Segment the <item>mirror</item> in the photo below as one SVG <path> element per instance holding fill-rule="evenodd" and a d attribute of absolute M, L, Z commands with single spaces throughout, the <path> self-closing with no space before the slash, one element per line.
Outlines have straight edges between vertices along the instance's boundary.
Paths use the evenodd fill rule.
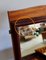
<path fill-rule="evenodd" d="M 46 31 L 46 23 L 45 22 L 37 23 L 36 24 L 27 24 L 27 21 L 25 22 L 25 24 L 22 23 L 23 20 L 21 22 L 19 21 L 19 23 L 17 22 L 18 26 L 17 26 L 17 30 L 16 31 L 19 36 L 19 41 L 20 41 L 21 55 L 23 57 L 36 52 L 34 50 L 36 49 L 34 47 L 37 46 L 39 43 L 43 42 L 43 36 L 42 35 L 44 31 Z M 28 23 L 29 23 L 29 22 Z M 19 24 L 20 23 L 20 24 Z"/>

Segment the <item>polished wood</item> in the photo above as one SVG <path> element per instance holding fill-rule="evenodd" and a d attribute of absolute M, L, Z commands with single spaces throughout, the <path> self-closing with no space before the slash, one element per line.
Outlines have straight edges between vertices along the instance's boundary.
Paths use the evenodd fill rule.
<path fill-rule="evenodd" d="M 46 46 L 39 48 L 35 50 L 36 52 L 41 54 L 45 56 L 46 56 Z"/>
<path fill-rule="evenodd" d="M 39 16 L 41 17 L 37 17 L 27 18 L 19 19 L 16 23 L 15 21 L 13 22 L 17 25 L 15 26 L 22 26 L 27 25 L 34 24 L 42 22 L 46 22 L 46 16 Z"/>
<path fill-rule="evenodd" d="M 21 60 L 21 52 L 20 47 L 20 43 L 19 39 L 18 41 L 19 37 L 14 28 L 14 24 L 10 22 L 10 31 L 12 32 L 10 32 L 12 39 L 13 48 L 14 56 L 15 60 Z"/>
<path fill-rule="evenodd" d="M 45 38 L 46 40 L 46 31 L 44 31 L 42 32 L 43 42 Z"/>
<path fill-rule="evenodd" d="M 19 37 L 15 30 L 16 26 L 14 29 L 14 27 L 17 20 L 17 25 L 15 26 L 27 25 L 28 23 L 28 25 L 33 23 L 34 24 L 32 21 L 32 20 L 36 23 L 42 22 L 46 22 L 46 5 L 42 5 L 44 6 L 40 6 L 28 8 L 23 9 L 14 11 L 8 11 L 8 15 L 10 27 L 10 32 L 11 34 L 13 47 L 15 60 L 21 60 L 22 59 L 21 55 L 20 44 Z M 22 22 L 23 21 L 26 23 L 25 24 Z M 26 21 L 27 22 L 25 22 L 25 21 Z M 18 24 L 18 22 L 19 22 L 19 23 Z M 20 22 L 21 22 L 21 23 L 20 24 Z"/>
<path fill-rule="evenodd" d="M 28 18 L 35 17 L 46 16 L 46 5 L 42 5 L 44 6 L 39 6 L 28 8 L 23 9 L 14 11 L 8 11 L 9 20 L 12 21 L 18 20 L 19 19 Z"/>
<path fill-rule="evenodd" d="M 33 53 L 33 54 L 27 56 L 22 59 L 23 60 L 46 60 L 46 58 L 43 56 L 37 53 Z"/>

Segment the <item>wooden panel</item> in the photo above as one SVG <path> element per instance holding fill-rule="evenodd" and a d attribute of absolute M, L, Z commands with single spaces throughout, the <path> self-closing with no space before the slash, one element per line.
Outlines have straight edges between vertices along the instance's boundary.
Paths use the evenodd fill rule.
<path fill-rule="evenodd" d="M 20 19 L 26 18 L 37 17 L 42 16 L 46 16 L 46 5 L 42 5 L 44 6 L 40 6 L 28 8 L 23 9 L 14 11 L 8 11 L 8 16 L 10 21 L 14 21 Z"/>
<path fill-rule="evenodd" d="M 46 16 L 39 16 L 41 17 L 37 17 L 29 18 L 20 19 L 16 22 L 16 26 L 20 26 L 32 24 L 43 22 L 46 22 Z"/>
<path fill-rule="evenodd" d="M 46 31 L 42 32 L 43 41 L 45 38 L 46 40 Z"/>

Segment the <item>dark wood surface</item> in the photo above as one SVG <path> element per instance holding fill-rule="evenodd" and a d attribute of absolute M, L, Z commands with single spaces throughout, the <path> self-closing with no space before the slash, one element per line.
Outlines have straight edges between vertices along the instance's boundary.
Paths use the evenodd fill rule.
<path fill-rule="evenodd" d="M 21 60 L 21 55 L 20 44 L 19 37 L 14 28 L 14 24 L 10 22 L 10 32 L 11 30 L 10 34 L 11 34 L 13 47 L 14 57 L 15 60 Z"/>
<path fill-rule="evenodd" d="M 34 53 L 32 54 L 22 58 L 22 60 L 46 60 L 46 58 L 43 56 L 37 53 Z"/>
<path fill-rule="evenodd" d="M 18 21 L 22 20 L 22 22 L 24 18 L 24 22 L 26 18 L 29 18 L 29 21 L 30 23 L 27 22 L 26 24 L 22 24 L 18 23 L 21 25 L 24 25 L 33 23 L 31 19 L 33 19 L 35 23 L 44 22 L 46 21 L 46 5 L 42 5 L 44 6 L 40 6 L 29 8 L 24 9 L 20 10 L 12 11 L 8 11 L 8 15 L 10 27 L 11 34 L 13 47 L 15 60 L 21 60 L 22 59 L 21 54 L 20 44 L 19 37 L 15 30 L 14 26 L 16 21 L 20 22 Z M 19 25 L 18 24 L 18 26 L 19 26 Z M 29 60 L 29 59 L 28 58 L 28 60 Z"/>
<path fill-rule="evenodd" d="M 43 40 L 46 39 L 46 31 L 44 31 L 40 34 L 42 34 Z"/>
<path fill-rule="evenodd" d="M 39 48 L 35 50 L 37 52 L 41 54 L 42 55 L 46 56 L 46 54 L 43 53 L 46 53 L 46 46 Z"/>

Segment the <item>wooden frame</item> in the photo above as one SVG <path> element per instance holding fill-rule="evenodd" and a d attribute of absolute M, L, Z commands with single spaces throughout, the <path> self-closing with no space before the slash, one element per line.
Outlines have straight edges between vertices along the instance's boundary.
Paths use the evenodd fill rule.
<path fill-rule="evenodd" d="M 33 19 L 35 23 L 44 22 L 46 22 L 46 5 L 42 5 L 44 6 L 38 6 L 24 9 L 13 11 L 8 11 L 8 15 L 10 27 L 10 31 L 12 39 L 13 47 L 15 60 L 21 60 L 21 54 L 20 45 L 20 41 L 18 40 L 19 38 L 17 37 L 19 37 L 14 28 L 14 23 L 18 20 L 20 19 L 22 22 L 23 18 L 25 20 L 27 18 L 29 18 L 30 19 L 28 23 L 24 24 L 20 24 L 21 27 L 21 25 L 32 24 L 31 18 L 32 19 Z M 17 26 L 19 26 L 18 24 Z M 28 20 L 27 19 L 27 21 L 28 21 Z M 30 21 L 31 21 L 31 22 L 30 23 Z"/>

